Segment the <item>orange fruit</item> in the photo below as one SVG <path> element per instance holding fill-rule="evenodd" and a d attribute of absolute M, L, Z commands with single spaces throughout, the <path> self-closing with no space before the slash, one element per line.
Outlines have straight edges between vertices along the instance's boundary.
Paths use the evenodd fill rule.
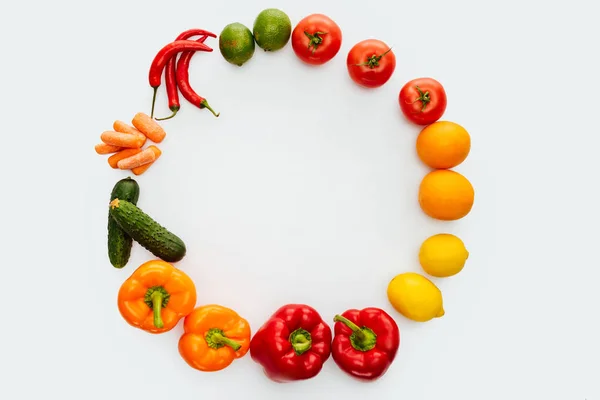
<path fill-rule="evenodd" d="M 428 166 L 435 169 L 450 169 L 462 163 L 467 157 L 470 151 L 471 144 L 470 135 L 461 125 L 447 121 L 437 121 L 422 129 L 417 138 L 416 147 L 419 158 Z"/>
<path fill-rule="evenodd" d="M 428 173 L 423 179 L 420 185 L 419 192 L 419 202 L 422 209 L 426 214 L 433 218 L 441 220 L 456 220 L 464 217 L 471 211 L 474 201 L 474 189 L 469 180 L 462 175 L 452 170 L 440 169 Z"/>

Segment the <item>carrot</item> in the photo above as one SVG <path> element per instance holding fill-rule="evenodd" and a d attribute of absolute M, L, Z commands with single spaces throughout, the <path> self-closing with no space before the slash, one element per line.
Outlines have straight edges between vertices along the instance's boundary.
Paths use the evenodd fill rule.
<path fill-rule="evenodd" d="M 115 146 L 104 143 L 100 143 L 95 145 L 95 150 L 97 154 L 103 155 L 108 154 L 115 153 L 123 149 L 119 146 Z"/>
<path fill-rule="evenodd" d="M 155 154 L 155 161 L 131 169 L 133 173 L 137 176 L 141 175 L 152 166 L 161 155 L 162 154 L 161 150 L 157 147 L 153 145 L 152 145 L 148 147 L 148 149 L 152 149 Z"/>
<path fill-rule="evenodd" d="M 156 143 L 160 143 L 166 137 L 166 133 L 162 127 L 155 121 L 149 116 L 141 112 L 136 114 L 132 120 L 132 124 L 150 140 Z"/>
<path fill-rule="evenodd" d="M 145 141 L 145 136 L 143 140 L 137 135 L 123 133 L 112 131 L 106 131 L 101 134 L 101 140 L 105 143 L 110 145 L 117 146 L 125 148 L 141 148 Z"/>
<path fill-rule="evenodd" d="M 139 153 L 143 150 L 138 148 L 135 149 L 131 148 L 129 149 L 125 149 L 109 157 L 108 160 L 109 165 L 114 169 L 118 169 L 118 162 L 123 159 L 130 157 Z"/>
<path fill-rule="evenodd" d="M 139 134 L 143 135 L 144 134 L 137 129 L 120 120 L 116 120 L 113 124 L 113 129 L 117 132 L 132 134 Z"/>
<path fill-rule="evenodd" d="M 145 134 L 141 132 L 137 129 L 129 125 L 122 121 L 118 120 L 114 121 L 113 126 L 114 131 L 122 133 L 131 134 L 138 136 L 143 143 L 140 147 L 141 147 L 145 144 L 146 140 L 147 139 Z"/>
<path fill-rule="evenodd" d="M 121 160 L 117 164 L 119 169 L 130 169 L 138 167 L 155 161 L 156 157 L 155 153 L 151 148 L 147 148 L 134 155 Z"/>

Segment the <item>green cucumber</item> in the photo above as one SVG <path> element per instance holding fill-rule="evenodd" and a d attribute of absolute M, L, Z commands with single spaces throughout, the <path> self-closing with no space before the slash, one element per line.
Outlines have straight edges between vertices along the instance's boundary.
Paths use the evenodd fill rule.
<path fill-rule="evenodd" d="M 186 247 L 183 241 L 158 223 L 134 204 L 124 199 L 117 198 L 110 202 L 110 214 L 124 231 L 137 242 L 157 257 L 167 262 L 176 262 L 181 260 L 186 254 Z"/>
<path fill-rule="evenodd" d="M 120 227 L 109 212 L 108 217 L 108 254 L 111 264 L 116 268 L 123 268 L 128 262 L 130 257 L 132 245 L 132 238 L 124 231 Z M 129 177 L 118 181 L 113 188 L 110 199 L 111 201 L 117 198 L 126 200 L 136 205 L 139 198 L 140 189 L 138 183 Z"/>

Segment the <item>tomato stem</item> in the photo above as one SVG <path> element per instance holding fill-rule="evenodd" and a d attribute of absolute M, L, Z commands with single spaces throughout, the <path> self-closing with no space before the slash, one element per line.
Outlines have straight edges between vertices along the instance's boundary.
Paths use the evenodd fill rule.
<path fill-rule="evenodd" d="M 358 64 L 354 64 L 354 66 L 367 66 L 371 69 L 372 69 L 379 66 L 379 61 L 388 53 L 392 50 L 391 46 L 390 48 L 380 55 L 379 56 L 375 55 L 370 56 L 365 63 Z"/>
<path fill-rule="evenodd" d="M 418 85 L 415 87 L 419 93 L 419 97 L 412 102 L 413 104 L 418 101 L 422 101 L 422 105 L 421 112 L 423 112 L 431 100 L 431 97 L 429 91 L 424 92 L 420 89 Z"/>
<path fill-rule="evenodd" d="M 313 46 L 312 54 L 314 55 L 315 52 L 318 46 L 322 43 L 323 39 L 320 35 L 326 35 L 327 33 L 328 32 L 324 32 L 318 31 L 313 34 L 307 33 L 309 32 L 304 31 L 304 33 L 309 39 L 308 45 L 308 49 L 312 48 Z"/>

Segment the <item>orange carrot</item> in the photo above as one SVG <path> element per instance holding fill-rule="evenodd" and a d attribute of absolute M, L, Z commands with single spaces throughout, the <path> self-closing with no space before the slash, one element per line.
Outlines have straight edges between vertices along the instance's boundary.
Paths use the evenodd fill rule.
<path fill-rule="evenodd" d="M 101 134 L 101 140 L 105 143 L 110 145 L 117 146 L 125 148 L 141 148 L 145 141 L 145 136 L 143 141 L 139 136 L 130 134 L 123 133 L 112 131 L 106 131 Z"/>
<path fill-rule="evenodd" d="M 139 147 L 141 147 L 145 144 L 146 140 L 147 139 L 145 134 L 141 132 L 137 129 L 129 125 L 122 121 L 118 120 L 114 121 L 113 126 L 114 131 L 122 133 L 130 134 L 138 136 L 141 142 L 142 141 L 143 142 L 141 146 Z"/>
<path fill-rule="evenodd" d="M 115 120 L 113 124 L 113 129 L 117 132 L 132 134 L 140 134 L 144 134 L 138 130 L 132 126 L 131 126 L 124 122 L 119 120 Z"/>
<path fill-rule="evenodd" d="M 119 146 L 115 146 L 104 143 L 100 143 L 95 145 L 95 150 L 97 154 L 103 155 L 108 154 L 115 153 L 123 149 Z"/>
<path fill-rule="evenodd" d="M 120 160 L 117 164 L 119 168 L 123 170 L 126 169 L 131 169 L 146 164 L 153 162 L 156 158 L 155 153 L 152 149 L 148 148 L 134 155 L 124 159 Z"/>
<path fill-rule="evenodd" d="M 145 114 L 140 112 L 135 115 L 131 123 L 150 140 L 156 143 L 160 143 L 166 137 L 166 133 L 162 127 L 154 120 L 149 116 Z"/>
<path fill-rule="evenodd" d="M 162 154 L 161 150 L 157 147 L 153 145 L 152 145 L 148 147 L 148 149 L 152 149 L 155 154 L 155 161 L 131 169 L 133 173 L 137 176 L 141 175 L 152 166 L 161 155 Z"/>
<path fill-rule="evenodd" d="M 138 148 L 134 149 L 130 148 L 131 149 L 125 149 L 109 157 L 108 160 L 109 165 L 114 169 L 118 169 L 118 162 L 123 159 L 130 157 L 141 152 L 142 150 Z"/>

